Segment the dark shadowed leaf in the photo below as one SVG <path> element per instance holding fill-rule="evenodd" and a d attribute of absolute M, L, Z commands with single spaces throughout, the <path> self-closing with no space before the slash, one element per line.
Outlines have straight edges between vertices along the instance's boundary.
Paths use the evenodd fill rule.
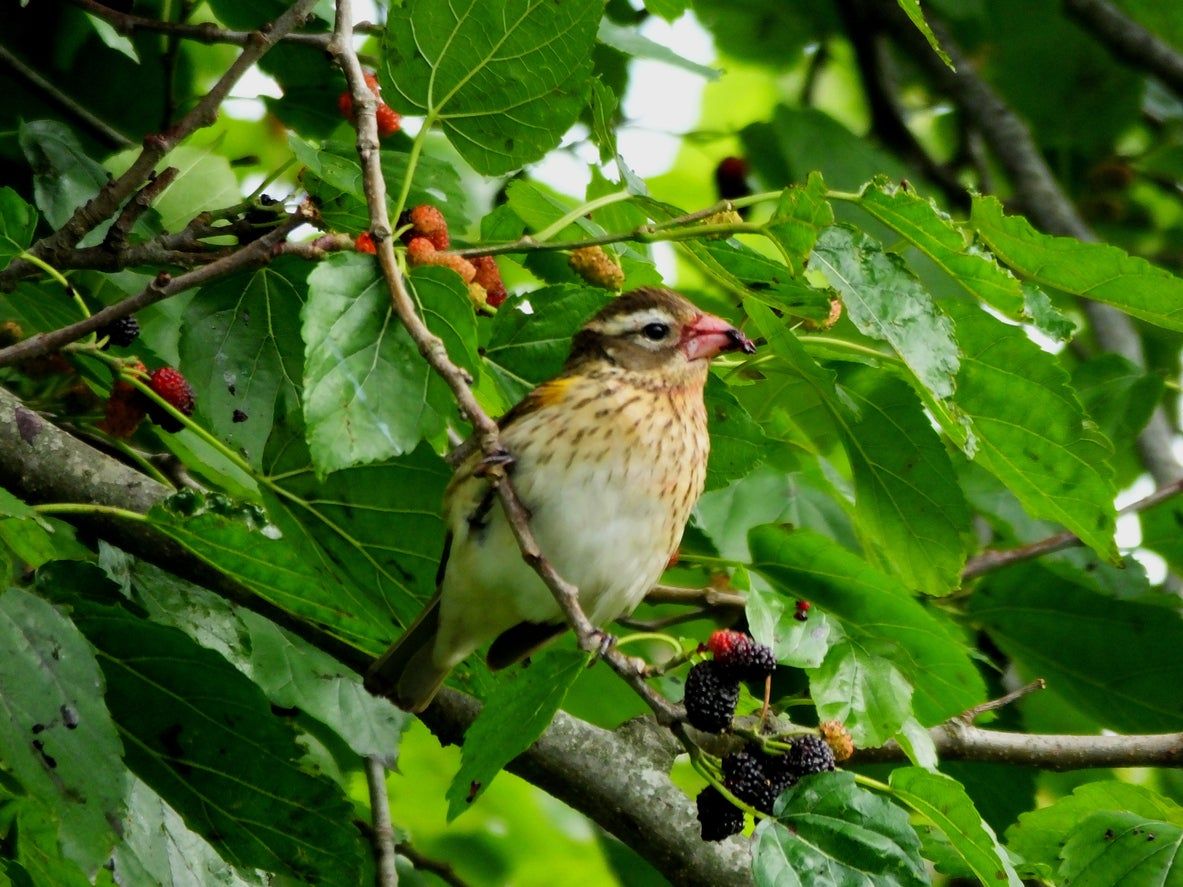
<path fill-rule="evenodd" d="M 0 191 L 0 270 L 4 269 L 10 261 L 31 245 L 38 218 L 36 210 L 20 198 L 17 192 L 4 186 Z"/>

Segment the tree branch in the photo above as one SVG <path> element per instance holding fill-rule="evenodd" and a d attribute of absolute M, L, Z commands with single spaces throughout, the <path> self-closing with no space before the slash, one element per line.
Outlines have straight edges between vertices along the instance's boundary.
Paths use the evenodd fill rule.
<path fill-rule="evenodd" d="M 306 203 L 300 211 L 252 243 L 237 249 L 209 264 L 176 277 L 161 273 L 141 292 L 103 309 L 86 318 L 59 329 L 34 335 L 0 351 L 0 366 L 6 366 L 19 361 L 52 352 L 142 308 L 229 274 L 268 263 L 287 236 L 293 229 L 316 218 L 314 207 Z"/>
<path fill-rule="evenodd" d="M 1183 100 L 1183 54 L 1106 0 L 1065 0 L 1065 8 L 1068 14 L 1086 29 L 1116 57 L 1132 67 L 1143 70 L 1159 79 L 1179 97 Z"/>
<path fill-rule="evenodd" d="M 1055 552 L 1082 545 L 1082 541 L 1073 533 L 1065 531 L 1035 542 L 1009 549 L 985 551 L 969 560 L 962 572 L 962 582 L 1012 564 L 1032 559 Z M 1183 492 L 1183 478 L 1159 488 L 1147 496 L 1121 509 L 1118 513 L 1122 515 L 1146 510 Z"/>
<path fill-rule="evenodd" d="M 181 22 L 172 22 L 149 18 L 119 11 L 93 0 L 70 0 L 78 7 L 108 22 L 121 34 L 130 36 L 137 32 L 162 33 L 178 38 L 209 44 L 226 44 L 247 47 L 252 41 L 254 32 L 220 28 L 211 23 L 188 24 Z M 279 38 L 286 42 L 324 49 L 329 45 L 331 33 L 288 33 Z M 354 29 L 354 33 L 379 35 L 383 32 L 379 26 L 368 23 L 359 23 Z"/>
<path fill-rule="evenodd" d="M 193 132 L 215 122 L 220 106 L 235 83 L 281 38 L 303 23 L 317 0 L 297 0 L 294 4 L 271 23 L 251 33 L 241 53 L 208 93 L 176 124 L 164 132 L 146 136 L 140 154 L 126 171 L 103 186 L 97 195 L 78 208 L 59 230 L 40 240 L 29 249 L 30 254 L 59 267 L 58 254 L 74 247 L 84 236 L 117 211 L 119 207 L 148 181 L 157 163 Z M 0 289 L 28 273 L 28 261 L 17 258 L 0 275 Z"/>
<path fill-rule="evenodd" d="M 396 852 L 410 861 L 417 870 L 430 873 L 434 875 L 450 887 L 470 887 L 470 885 L 460 877 L 449 863 L 429 857 L 418 851 L 409 842 L 403 842 L 396 845 Z"/>
<path fill-rule="evenodd" d="M 398 887 L 398 874 L 396 868 L 396 857 L 397 853 L 386 785 L 386 766 L 377 758 L 369 755 L 365 760 L 365 770 L 371 809 L 373 834 L 372 838 L 376 869 L 376 887 Z"/>
<path fill-rule="evenodd" d="M 364 81 L 364 73 L 352 43 L 352 13 L 350 0 L 337 0 L 337 23 L 328 50 L 345 74 L 356 110 L 357 144 L 371 224 L 370 229 L 395 313 L 432 369 L 447 383 L 470 425 L 490 466 L 489 476 L 496 486 L 506 517 L 524 558 L 550 590 L 563 615 L 576 634 L 581 649 L 597 654 L 641 696 L 663 724 L 677 724 L 683 712 L 644 682 L 644 674 L 633 659 L 613 649 L 603 649 L 605 635 L 591 623 L 579 604 L 578 590 L 560 576 L 541 551 L 530 529 L 528 512 L 519 499 L 508 476 L 498 463 L 506 455 L 496 422 L 483 411 L 469 387 L 468 375 L 450 360 L 443 342 L 429 331 L 418 314 L 396 261 L 387 207 L 385 182 L 381 171 L 377 128 L 374 113 L 377 101 Z M 388 687 L 372 685 L 375 692 L 389 693 Z"/>

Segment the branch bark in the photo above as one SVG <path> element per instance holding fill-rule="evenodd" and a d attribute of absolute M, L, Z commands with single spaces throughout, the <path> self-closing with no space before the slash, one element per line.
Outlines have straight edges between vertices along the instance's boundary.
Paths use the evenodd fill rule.
<path fill-rule="evenodd" d="M 1065 8 L 1068 14 L 1086 29 L 1116 57 L 1130 66 L 1144 71 L 1158 78 L 1181 99 L 1183 99 L 1183 53 L 1178 52 L 1169 44 L 1128 16 L 1121 10 L 1106 0 L 1065 0 Z"/>
<path fill-rule="evenodd" d="M 386 768 L 380 760 L 374 757 L 367 757 L 365 761 L 365 770 L 370 803 L 373 834 L 372 839 L 376 868 L 375 887 L 398 887 L 398 874 L 396 868 L 396 857 L 397 853 L 386 785 Z"/>

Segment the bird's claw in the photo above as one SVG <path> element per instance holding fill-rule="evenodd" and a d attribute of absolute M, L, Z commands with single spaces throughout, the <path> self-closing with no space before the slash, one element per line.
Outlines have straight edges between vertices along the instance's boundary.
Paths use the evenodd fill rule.
<path fill-rule="evenodd" d="M 495 452 L 484 456 L 478 464 L 474 472 L 476 477 L 490 477 L 495 478 L 504 477 L 515 463 L 515 459 L 509 451 L 504 449 L 500 449 Z"/>
<path fill-rule="evenodd" d="M 615 645 L 618 638 L 600 629 L 595 629 L 590 636 L 590 640 L 594 641 L 595 645 L 593 649 L 595 659 L 603 658 Z"/>

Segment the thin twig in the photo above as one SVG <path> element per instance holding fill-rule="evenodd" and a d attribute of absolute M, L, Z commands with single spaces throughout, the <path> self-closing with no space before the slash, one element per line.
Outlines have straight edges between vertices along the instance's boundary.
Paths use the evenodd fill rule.
<path fill-rule="evenodd" d="M 364 82 L 363 71 L 352 43 L 352 13 L 350 0 L 337 0 L 337 23 L 328 50 L 346 75 L 356 110 L 357 146 L 363 172 L 364 188 L 370 213 L 370 231 L 377 246 L 377 255 L 397 316 L 431 367 L 448 384 L 460 408 L 473 427 L 482 452 L 491 460 L 504 456 L 497 424 L 482 410 L 470 388 L 467 374 L 451 361 L 442 341 L 430 332 L 418 314 L 396 261 L 387 207 L 385 182 L 381 171 L 374 96 Z M 661 723 L 674 724 L 681 718 L 681 710 L 647 685 L 636 660 L 612 649 L 603 649 L 605 635 L 592 624 L 580 606 L 577 588 L 562 578 L 540 550 L 529 525 L 529 515 L 504 471 L 494 468 L 490 473 L 510 527 L 520 547 L 522 556 L 548 587 L 583 650 L 597 654 L 644 699 Z M 389 688 L 374 687 L 379 693 Z"/>
<path fill-rule="evenodd" d="M 1065 10 L 1083 26 L 1115 56 L 1131 66 L 1147 72 L 1160 80 L 1183 100 L 1183 53 L 1178 52 L 1169 44 L 1128 16 L 1121 10 L 1106 0 L 1065 0 Z"/>
<path fill-rule="evenodd" d="M 987 550 L 969 560 L 962 572 L 962 580 L 965 581 L 1012 564 L 1032 559 L 1063 550 L 1083 545 L 1079 537 L 1067 530 L 1029 544 L 1009 549 Z M 1119 515 L 1141 512 L 1176 496 L 1183 492 L 1183 478 L 1161 487 L 1145 497 L 1120 509 Z"/>
<path fill-rule="evenodd" d="M 417 870 L 433 874 L 450 887 L 471 887 L 468 883 L 458 875 L 449 863 L 429 857 L 420 852 L 409 843 L 404 842 L 396 845 L 397 852 L 411 862 Z"/>
<path fill-rule="evenodd" d="M 234 85 L 280 38 L 304 22 L 316 0 L 298 0 L 273 22 L 253 32 L 236 59 L 205 96 L 173 126 L 163 132 L 146 136 L 140 154 L 126 171 L 103 186 L 97 195 L 78 208 L 60 229 L 40 240 L 29 249 L 30 253 L 58 267 L 58 253 L 72 249 L 88 233 L 115 213 L 119 207 L 148 181 L 157 163 L 193 132 L 214 123 L 220 107 Z M 0 275 L 0 289 L 27 273 L 28 262 L 17 258 Z"/>
<path fill-rule="evenodd" d="M 166 34 L 176 38 L 191 40 L 207 44 L 250 45 L 254 32 L 220 28 L 211 23 L 188 24 L 181 22 L 169 22 L 118 11 L 93 0 L 71 0 L 75 5 L 107 21 L 121 34 L 129 36 L 138 31 Z M 331 40 L 331 33 L 287 33 L 280 38 L 285 42 L 325 49 Z M 381 35 L 381 27 L 364 21 L 354 28 L 355 34 Z"/>
<path fill-rule="evenodd" d="M 106 142 L 118 148 L 126 148 L 135 145 L 133 141 L 96 115 L 88 108 L 65 93 L 55 84 L 27 65 L 0 43 L 0 60 L 32 84 L 46 96 L 69 112 Z"/>
<path fill-rule="evenodd" d="M 975 720 L 983 714 L 1000 709 L 1032 693 L 1046 689 L 1046 679 L 1038 678 L 1030 683 L 1006 694 L 999 698 L 981 703 L 968 709 L 957 717 L 965 724 L 972 725 Z"/>
<path fill-rule="evenodd" d="M 128 235 L 136 222 L 150 206 L 153 201 L 174 182 L 179 173 L 179 169 L 170 166 L 153 177 L 125 206 L 108 231 L 103 242 L 104 248 L 114 252 L 126 248 Z"/>
<path fill-rule="evenodd" d="M 658 585 L 649 591 L 645 598 L 646 602 L 651 604 L 666 603 L 685 604 L 689 605 L 698 604 L 713 608 L 745 609 L 746 599 L 744 595 L 734 592 L 711 587 L 695 588 L 687 588 L 665 585 Z"/>
<path fill-rule="evenodd" d="M 396 865 L 397 850 L 386 785 L 386 766 L 376 757 L 368 755 L 365 759 L 365 769 L 371 809 L 372 823 L 372 838 L 376 869 L 375 878 L 376 887 L 398 887 L 398 876 Z"/>
<path fill-rule="evenodd" d="M 663 618 L 648 620 L 641 620 L 630 618 L 622 618 L 615 621 L 620 625 L 633 631 L 652 632 L 658 632 L 671 627 L 689 622 L 714 617 L 714 610 L 710 607 L 699 607 L 690 611 L 671 615 Z"/>
<path fill-rule="evenodd" d="M 229 274 L 268 263 L 273 257 L 276 249 L 293 229 L 315 218 L 315 210 L 309 205 L 305 212 L 296 214 L 257 240 L 230 253 L 217 261 L 176 277 L 161 274 L 141 292 L 97 312 L 89 317 L 59 329 L 34 335 L 0 351 L 0 366 L 6 366 L 19 361 L 52 352 L 142 308 Z"/>

